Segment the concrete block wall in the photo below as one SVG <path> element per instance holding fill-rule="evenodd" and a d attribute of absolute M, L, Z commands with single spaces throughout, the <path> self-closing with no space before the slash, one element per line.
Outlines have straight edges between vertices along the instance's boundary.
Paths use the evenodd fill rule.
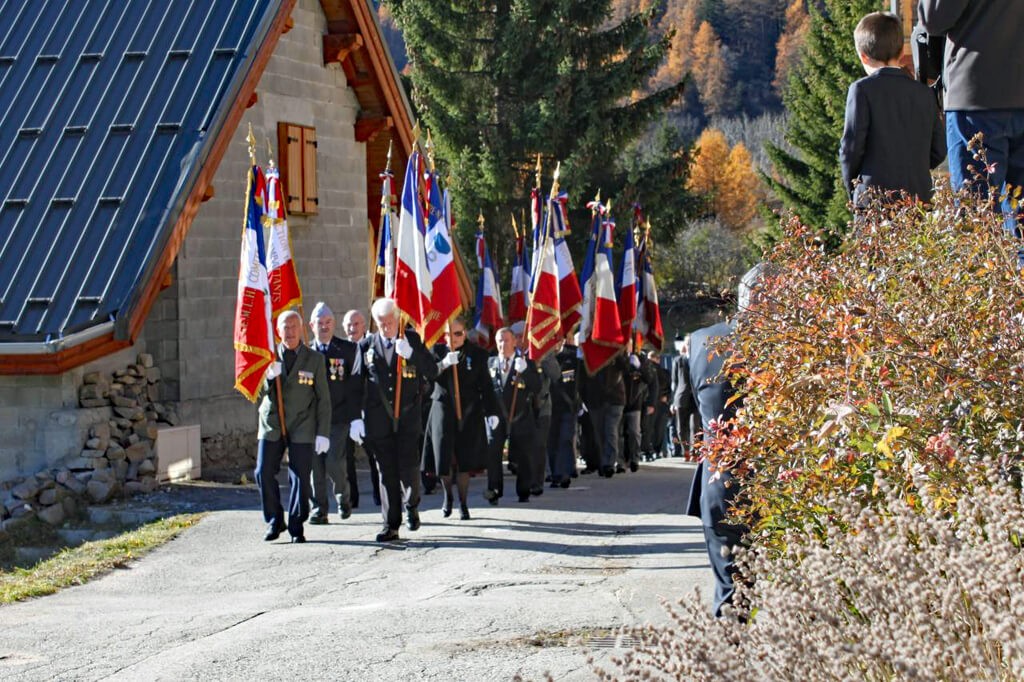
<path fill-rule="evenodd" d="M 367 307 L 367 231 L 365 145 L 354 140 L 354 124 L 360 107 L 340 67 L 322 65 L 322 37 L 328 29 L 318 0 L 300 0 L 292 14 L 294 27 L 282 36 L 257 88 L 258 103 L 246 111 L 215 177 L 215 197 L 203 204 L 179 253 L 173 285 L 161 293 L 144 330 L 147 346 L 164 373 L 164 399 L 179 400 L 182 423 L 201 423 L 203 437 L 252 429 L 255 440 L 255 408 L 234 390 L 233 328 L 246 175 L 249 162 L 246 138 L 250 122 L 258 142 L 257 162 L 266 166 L 268 139 L 277 153 L 277 123 L 286 122 L 315 127 L 317 135 L 319 215 L 289 217 L 293 254 L 303 290 L 306 316 L 318 300 L 324 300 L 339 314 L 350 307 Z"/>
<path fill-rule="evenodd" d="M 132 363 L 139 352 L 144 352 L 144 343 L 132 347 L 56 376 L 0 376 L 0 482 L 50 467 L 64 456 L 79 454 L 91 424 L 110 418 L 110 408 L 82 409 L 78 407 L 78 390 L 84 374 L 95 371 L 108 373 Z"/>

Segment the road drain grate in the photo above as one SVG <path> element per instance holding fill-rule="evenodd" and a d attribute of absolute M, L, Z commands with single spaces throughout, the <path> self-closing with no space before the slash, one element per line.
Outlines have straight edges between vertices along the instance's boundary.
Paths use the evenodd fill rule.
<path fill-rule="evenodd" d="M 587 648 L 599 649 L 622 648 L 635 648 L 639 643 L 638 639 L 628 636 L 602 636 L 600 637 L 593 637 L 588 640 L 586 644 Z"/>

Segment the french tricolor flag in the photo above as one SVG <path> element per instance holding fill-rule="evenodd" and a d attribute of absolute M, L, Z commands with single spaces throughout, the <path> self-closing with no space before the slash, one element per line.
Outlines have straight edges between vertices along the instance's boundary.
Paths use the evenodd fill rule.
<path fill-rule="evenodd" d="M 620 319 L 623 331 L 623 336 L 628 340 L 631 335 L 633 324 L 637 314 L 637 292 L 636 253 L 633 229 L 626 229 L 624 239 L 624 249 L 616 281 L 619 292 L 618 302 Z"/>
<path fill-rule="evenodd" d="M 581 317 L 580 309 L 583 297 L 568 244 L 564 236 L 570 233 L 566 206 L 568 201 L 568 194 L 562 193 L 550 202 L 549 209 L 553 217 L 555 265 L 559 284 L 559 302 L 562 336 L 568 336 L 579 322 Z"/>
<path fill-rule="evenodd" d="M 559 282 L 555 256 L 552 214 L 549 214 L 549 221 L 540 237 L 537 265 L 530 297 L 530 302 L 525 325 L 526 334 L 529 345 L 528 352 L 531 360 L 539 361 L 555 349 L 562 337 L 559 298 Z"/>
<path fill-rule="evenodd" d="M 509 309 L 508 318 L 510 323 L 525 320 L 528 306 L 527 298 L 530 284 L 530 273 L 526 258 L 525 234 L 517 234 L 515 240 L 515 254 L 513 262 L 509 298 Z"/>
<path fill-rule="evenodd" d="M 420 155 L 417 149 L 410 156 L 405 174 L 397 238 L 397 266 L 394 298 L 398 308 L 415 326 L 421 330 L 430 312 L 430 302 L 432 291 L 432 277 L 428 266 L 425 247 L 426 229 L 423 210 L 420 201 L 419 177 Z"/>
<path fill-rule="evenodd" d="M 477 254 L 480 273 L 476 295 L 474 327 L 486 341 L 486 347 L 492 347 L 494 340 L 494 332 L 504 325 L 504 319 L 498 282 L 494 267 L 482 231 L 477 231 L 476 236 Z"/>
<path fill-rule="evenodd" d="M 587 290 L 593 301 L 586 307 L 590 318 L 587 325 L 588 334 L 582 344 L 582 350 L 587 374 L 594 374 L 607 365 L 624 346 L 626 339 L 620 316 L 612 265 L 613 231 L 616 223 L 610 217 L 602 222 L 600 234 L 595 252 L 594 269 L 588 281 Z"/>

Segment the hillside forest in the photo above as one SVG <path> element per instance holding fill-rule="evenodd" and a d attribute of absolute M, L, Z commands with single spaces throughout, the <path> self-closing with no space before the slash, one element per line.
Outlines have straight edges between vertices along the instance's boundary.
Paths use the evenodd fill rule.
<path fill-rule="evenodd" d="M 670 168 L 671 177 L 665 192 L 644 198 L 659 241 L 674 247 L 655 250 L 657 276 L 664 300 L 731 287 L 735 277 L 757 258 L 758 246 L 781 204 L 762 177 L 773 173 L 765 148 L 770 145 L 792 152 L 785 139 L 787 120 L 783 100 L 790 77 L 799 62 L 810 24 L 807 0 L 611 0 L 579 4 L 602 5 L 604 13 L 594 31 L 623 25 L 634 17 L 647 17 L 647 44 L 665 44 L 663 56 L 625 98 L 634 102 L 684 81 L 683 92 L 647 123 L 641 133 L 624 147 L 621 162 L 630 178 L 640 177 L 642 168 Z M 417 95 L 414 49 L 406 46 L 405 33 L 423 36 L 422 20 L 412 16 L 409 1 L 385 0 L 377 9 L 393 57 L 418 110 L 426 99 Z M 436 27 L 450 35 L 458 26 L 445 27 L 444 20 L 465 3 L 432 0 L 422 5 L 436 6 Z M 591 187 L 568 187 L 573 203 L 584 205 Z M 499 268 L 512 256 L 498 254 Z M 524 188 L 523 206 L 529 202 L 529 190 Z M 666 165 L 663 158 L 675 158 L 675 165 Z M 545 5 L 530 1 L 514 5 Z"/>

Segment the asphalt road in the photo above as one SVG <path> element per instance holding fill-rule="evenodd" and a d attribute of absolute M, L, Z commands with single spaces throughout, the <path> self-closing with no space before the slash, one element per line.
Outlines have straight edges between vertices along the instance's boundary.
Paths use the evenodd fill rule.
<path fill-rule="evenodd" d="M 236 493 L 193 529 L 124 570 L 44 598 L 0 608 L 0 680 L 502 680 L 519 674 L 528 679 L 587 680 L 596 677 L 586 658 L 592 654 L 598 662 L 624 652 L 605 636 L 621 625 L 669 622 L 661 603 L 697 589 L 709 600 L 712 583 L 698 520 L 681 515 L 694 466 L 677 459 L 644 465 L 639 472 L 607 479 L 583 475 L 567 490 L 551 490 L 525 504 L 503 498 L 496 508 L 482 500 L 483 478 L 471 482 L 471 521 L 442 518 L 440 494 L 423 497 L 421 529 L 413 533 L 402 527 L 402 542 L 380 545 L 373 540 L 382 522 L 363 481 L 362 507 L 342 523 L 334 513 L 328 526 L 307 526 L 306 545 L 262 541 L 263 526 L 255 489 Z M 505 490 L 515 490 L 510 477 Z"/>

